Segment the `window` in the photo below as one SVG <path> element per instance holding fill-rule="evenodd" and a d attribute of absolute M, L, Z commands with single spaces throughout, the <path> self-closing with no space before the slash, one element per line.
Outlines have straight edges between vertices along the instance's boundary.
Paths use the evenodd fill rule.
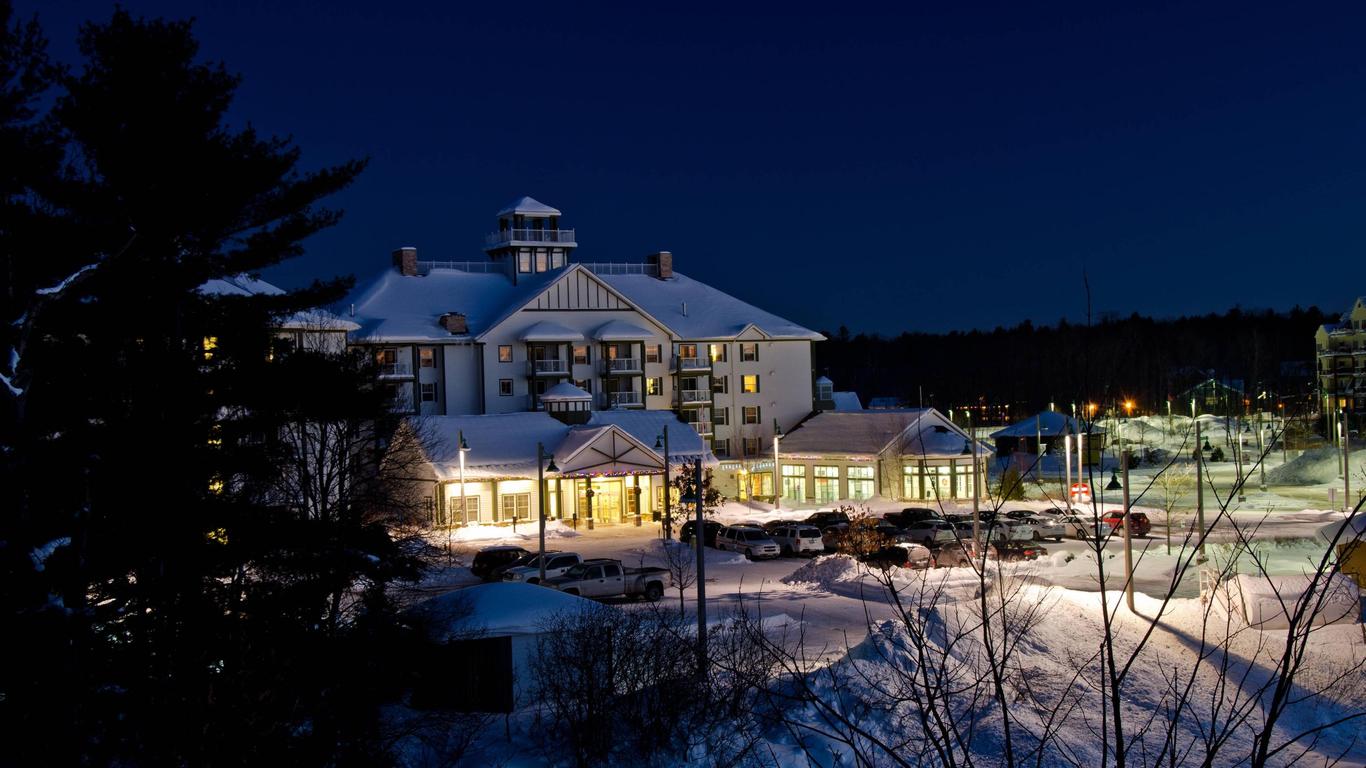
<path fill-rule="evenodd" d="M 728 376 L 718 376 L 712 378 L 712 391 L 716 394 L 726 394 L 728 391 Z"/>
<path fill-rule="evenodd" d="M 729 408 L 725 407 L 713 409 L 713 422 L 717 425 L 729 425 Z"/>
<path fill-rule="evenodd" d="M 742 393 L 759 393 L 760 389 L 759 376 L 756 374 L 742 375 Z"/>
<path fill-rule="evenodd" d="M 511 345 L 498 345 L 498 361 L 502 363 L 508 363 L 513 362 L 513 349 Z"/>
<path fill-rule="evenodd" d="M 761 412 L 759 406 L 742 406 L 742 423 L 746 425 L 757 425 L 761 423 Z"/>
<path fill-rule="evenodd" d="M 848 495 L 850 499 L 857 500 L 871 499 L 874 490 L 873 467 L 859 466 L 861 467 L 848 467 L 846 471 L 848 486 Z"/>
<path fill-rule="evenodd" d="M 437 402 L 436 383 L 422 383 L 420 386 L 420 396 L 422 402 Z"/>
<path fill-rule="evenodd" d="M 827 381 L 822 381 L 817 383 L 817 399 L 824 401 L 833 400 L 833 384 Z"/>
<path fill-rule="evenodd" d="M 654 344 L 652 345 L 646 345 L 646 363 L 659 363 L 661 355 L 661 345 Z"/>
<path fill-rule="evenodd" d="M 513 395 L 513 379 L 500 379 L 498 383 L 498 388 L 499 396 L 503 396 L 505 397 Z"/>
<path fill-rule="evenodd" d="M 748 362 L 758 361 L 757 344 L 753 342 L 747 343 L 740 343 L 740 351 L 741 361 Z"/>
<path fill-rule="evenodd" d="M 590 349 L 588 345 L 575 345 L 573 348 L 573 363 L 576 365 L 585 365 L 591 363 L 590 354 Z"/>
<path fill-rule="evenodd" d="M 712 449 L 714 454 L 719 457 L 729 457 L 730 453 L 728 439 L 719 439 L 712 442 Z"/>
<path fill-rule="evenodd" d="M 663 395 L 662 377 L 650 377 L 645 380 L 646 386 L 646 395 Z"/>
<path fill-rule="evenodd" d="M 714 362 L 726 362 L 726 344 L 709 344 L 709 353 L 710 359 Z"/>
<path fill-rule="evenodd" d="M 529 250 L 521 250 L 518 255 L 518 273 L 531 273 L 531 254 Z"/>
<path fill-rule="evenodd" d="M 832 502 L 838 497 L 839 471 L 838 466 L 824 466 L 818 465 L 813 467 L 814 481 L 814 492 L 816 501 L 824 503 Z"/>
<path fill-rule="evenodd" d="M 452 523 L 478 522 L 479 518 L 480 500 L 480 495 L 467 495 L 462 498 L 458 493 L 448 498 L 448 507 L 450 518 Z M 462 500 L 464 505 L 462 509 Z"/>
<path fill-rule="evenodd" d="M 505 521 L 530 519 L 530 494 L 525 492 L 520 494 L 509 494 L 500 496 L 501 512 L 501 519 Z"/>
<path fill-rule="evenodd" d="M 548 252 L 544 249 L 537 249 L 535 253 L 535 271 L 538 273 L 546 272 L 548 269 Z"/>
<path fill-rule="evenodd" d="M 678 357 L 682 358 L 695 359 L 697 356 L 697 344 L 681 344 L 677 346 L 678 352 Z"/>
<path fill-rule="evenodd" d="M 556 248 L 551 250 L 551 265 L 552 269 L 558 269 L 564 266 L 564 252 L 560 249 Z"/>
<path fill-rule="evenodd" d="M 742 445 L 745 455 L 751 457 L 759 455 L 761 450 L 761 442 L 760 438 L 754 437 L 746 437 L 742 439 Z"/>
<path fill-rule="evenodd" d="M 421 368 L 435 368 L 435 349 L 428 347 L 419 348 L 419 364 Z"/>
<path fill-rule="evenodd" d="M 781 473 L 782 479 L 781 491 L 784 499 L 795 501 L 801 501 L 805 499 L 806 471 L 805 465 L 783 465 Z"/>
<path fill-rule="evenodd" d="M 216 336 L 205 336 L 202 341 L 203 360 L 212 360 L 214 356 L 214 352 L 217 348 L 218 344 L 218 340 Z"/>
<path fill-rule="evenodd" d="M 583 379 L 581 380 L 574 380 L 573 384 L 586 392 L 591 393 L 592 391 L 592 379 Z"/>

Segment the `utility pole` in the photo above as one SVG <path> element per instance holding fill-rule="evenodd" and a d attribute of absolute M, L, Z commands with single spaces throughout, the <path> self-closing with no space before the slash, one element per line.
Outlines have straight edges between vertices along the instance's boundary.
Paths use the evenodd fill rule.
<path fill-rule="evenodd" d="M 1196 483 L 1197 522 L 1199 529 L 1199 534 L 1197 563 L 1202 563 L 1206 561 L 1205 537 L 1204 504 L 1203 483 L 1204 478 L 1203 467 L 1204 463 L 1200 424 L 1197 419 L 1195 423 Z M 1192 409 L 1194 412 L 1194 400 L 1192 400 Z"/>
<path fill-rule="evenodd" d="M 1347 423 L 1345 419 L 1341 419 L 1340 422 L 1342 433 L 1342 461 L 1344 469 L 1343 475 L 1344 479 L 1344 511 L 1350 513 L 1354 506 L 1350 491 L 1351 486 L 1349 458 L 1350 454 L 1350 437 L 1347 427 Z"/>
<path fill-rule="evenodd" d="M 980 481 L 981 467 L 978 461 L 978 448 L 972 424 L 972 415 L 969 409 L 968 414 L 968 429 L 969 437 L 972 443 L 972 453 L 974 462 L 973 509 L 972 519 L 973 523 L 973 554 L 974 560 L 982 550 L 980 543 L 980 518 L 979 513 Z"/>
<path fill-rule="evenodd" d="M 1135 613 L 1134 578 L 1132 551 L 1130 511 L 1130 488 L 1129 473 L 1130 451 L 1126 449 L 1121 453 L 1122 479 L 1123 484 L 1122 515 L 1124 554 L 1124 564 L 1126 577 L 1125 586 L 1126 601 L 1130 611 Z"/>
<path fill-rule="evenodd" d="M 1265 449 L 1262 418 L 1259 410 L 1256 421 L 1257 426 L 1258 448 L 1258 462 L 1260 478 L 1260 491 L 1264 493 L 1268 490 L 1266 475 L 1265 460 L 1267 451 Z"/>
<path fill-rule="evenodd" d="M 695 530 L 698 543 L 696 550 L 698 636 L 697 640 L 698 672 L 699 678 L 706 676 L 707 664 L 707 630 L 705 584 L 705 548 L 702 544 L 704 537 L 702 469 L 700 458 L 696 458 L 693 467 L 694 480 L 693 485 L 696 503 Z"/>
<path fill-rule="evenodd" d="M 537 442 L 537 463 L 538 485 L 537 489 L 539 501 L 539 583 L 544 584 L 546 578 L 545 567 L 545 553 L 546 501 L 544 470 L 545 464 L 543 443 Z"/>

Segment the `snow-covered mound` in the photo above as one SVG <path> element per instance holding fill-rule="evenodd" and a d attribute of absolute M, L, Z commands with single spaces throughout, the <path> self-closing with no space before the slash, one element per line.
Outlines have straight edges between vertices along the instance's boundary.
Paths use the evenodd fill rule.
<path fill-rule="evenodd" d="M 853 558 L 847 555 L 835 555 L 821 556 L 809 561 L 781 580 L 785 584 L 793 585 L 806 584 L 815 585 L 828 590 L 839 583 L 860 580 L 868 571 Z"/>
<path fill-rule="evenodd" d="M 1338 449 L 1330 446 L 1308 450 L 1286 464 L 1273 468 L 1267 472 L 1267 483 L 1277 485 L 1303 486 L 1337 482 L 1339 475 L 1341 455 Z M 1366 458 L 1366 452 L 1359 451 L 1350 455 L 1351 464 L 1355 467 L 1360 466 Z"/>
<path fill-rule="evenodd" d="M 524 541 L 539 538 L 539 528 L 535 523 L 530 522 L 519 525 L 515 531 L 511 527 L 504 525 L 491 525 L 473 524 L 464 526 L 451 533 L 451 540 L 457 542 Z M 575 530 L 560 520 L 546 522 L 546 538 L 571 538 L 581 535 L 579 531 Z M 434 537 L 444 541 L 445 535 L 437 532 Z"/>
<path fill-rule="evenodd" d="M 583 598 L 540 586 L 508 582 L 498 582 L 462 589 L 427 600 L 411 609 L 410 616 L 427 625 L 429 637 L 436 642 L 444 642 L 451 639 L 481 635 L 535 634 L 539 632 L 547 620 L 560 613 L 587 610 L 617 610 Z"/>

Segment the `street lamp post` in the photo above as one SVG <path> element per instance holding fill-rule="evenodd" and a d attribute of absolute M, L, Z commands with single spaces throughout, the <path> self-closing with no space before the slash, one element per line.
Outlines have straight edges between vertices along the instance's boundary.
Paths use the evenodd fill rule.
<path fill-rule="evenodd" d="M 662 429 L 662 435 L 657 436 L 655 448 L 663 450 L 664 469 L 663 480 L 663 501 L 664 513 L 663 534 L 666 541 L 671 540 L 671 503 L 670 474 L 670 460 L 668 427 L 666 423 Z"/>
<path fill-rule="evenodd" d="M 465 482 L 465 457 L 466 453 L 469 449 L 468 445 L 463 437 L 463 430 L 458 433 L 459 446 L 458 450 L 459 460 L 459 478 L 461 489 L 460 497 L 461 501 L 463 523 L 468 526 L 468 516 L 466 503 Z"/>
<path fill-rule="evenodd" d="M 1122 516 L 1124 552 L 1125 580 L 1125 591 L 1127 606 L 1131 612 L 1135 612 L 1134 581 L 1132 550 L 1130 510 L 1130 488 L 1129 473 L 1130 451 L 1126 449 L 1121 453 L 1121 463 L 1123 474 L 1123 483 Z"/>
<path fill-rule="evenodd" d="M 779 472 L 779 442 L 782 436 L 782 431 L 776 417 L 773 424 L 774 428 L 773 447 L 774 458 L 773 475 L 773 481 L 775 497 L 774 502 L 774 511 L 780 511 L 781 491 Z"/>
<path fill-rule="evenodd" d="M 1205 541 L 1206 535 L 1204 513 L 1204 494 L 1203 490 L 1204 474 L 1204 452 L 1201 440 L 1201 426 L 1197 419 L 1195 423 L 1196 487 L 1197 523 L 1199 530 L 1199 553 L 1197 557 L 1197 563 L 1204 563 L 1206 559 Z M 1194 400 L 1192 400 L 1192 410 L 1194 413 Z"/>
<path fill-rule="evenodd" d="M 537 450 L 537 463 L 539 510 L 539 583 L 544 584 L 546 576 L 545 571 L 545 535 L 547 503 L 546 498 L 545 471 L 558 472 L 553 456 L 549 456 L 549 461 L 547 465 L 543 444 L 538 441 Z"/>

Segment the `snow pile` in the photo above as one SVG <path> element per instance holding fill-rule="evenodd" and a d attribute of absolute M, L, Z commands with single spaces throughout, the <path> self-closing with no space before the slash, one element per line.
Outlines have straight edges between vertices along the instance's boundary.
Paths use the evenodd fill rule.
<path fill-rule="evenodd" d="M 1308 450 L 1286 464 L 1273 468 L 1267 472 L 1267 482 L 1276 485 L 1305 486 L 1337 482 L 1340 476 L 1341 454 L 1339 450 L 1330 446 Z M 1357 452 L 1350 455 L 1350 463 L 1355 466 L 1360 466 L 1366 458 L 1366 452 Z"/>
<path fill-rule="evenodd" d="M 453 542 L 488 542 L 497 541 L 520 542 L 539 538 L 539 528 L 533 521 L 518 525 L 516 530 L 504 525 L 492 525 L 474 524 L 463 526 L 452 533 L 450 537 Z M 580 532 L 558 520 L 546 522 L 546 538 L 570 538 L 580 536 Z M 444 541 L 444 536 L 438 533 L 435 537 Z"/>
<path fill-rule="evenodd" d="M 806 563 L 779 581 L 789 585 L 814 585 L 830 591 L 838 583 L 860 580 L 868 572 L 855 559 L 847 555 L 830 555 L 818 557 Z"/>
<path fill-rule="evenodd" d="M 1361 610 L 1358 586 L 1348 577 L 1338 572 L 1314 585 L 1314 594 L 1306 598 L 1313 580 L 1309 575 L 1298 575 L 1267 577 L 1245 574 L 1239 574 L 1226 584 L 1228 607 L 1243 618 L 1253 629 L 1268 630 L 1289 628 L 1290 616 L 1298 610 L 1301 603 L 1308 605 L 1311 611 L 1321 602 L 1322 609 L 1312 614 L 1312 623 L 1317 626 L 1341 623 L 1359 623 Z"/>

